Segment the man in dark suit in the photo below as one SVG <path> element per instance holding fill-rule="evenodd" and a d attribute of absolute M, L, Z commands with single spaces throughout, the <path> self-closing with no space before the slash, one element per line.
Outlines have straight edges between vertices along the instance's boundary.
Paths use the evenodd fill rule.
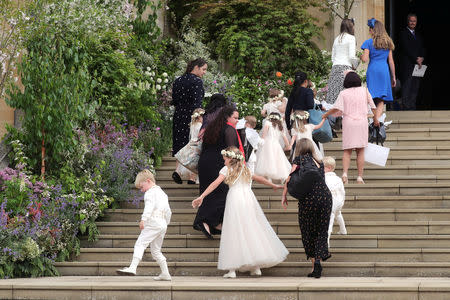
<path fill-rule="evenodd" d="M 420 85 L 421 77 L 412 76 L 413 71 L 416 64 L 421 68 L 424 60 L 425 50 L 423 46 L 423 40 L 420 34 L 416 33 L 417 17 L 414 13 L 407 16 L 407 27 L 399 33 L 399 39 L 399 76 L 402 88 L 402 101 L 404 110 L 416 110 L 416 100 Z"/>

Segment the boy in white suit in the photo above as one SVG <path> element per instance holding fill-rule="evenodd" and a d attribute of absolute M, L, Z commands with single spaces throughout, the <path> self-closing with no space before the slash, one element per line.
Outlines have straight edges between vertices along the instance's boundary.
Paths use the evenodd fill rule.
<path fill-rule="evenodd" d="M 344 204 L 345 198 L 345 191 L 343 183 L 341 178 L 336 175 L 334 171 L 336 163 L 334 158 L 328 156 L 323 158 L 324 167 L 325 175 L 325 181 L 328 187 L 332 194 L 332 211 L 330 217 L 329 227 L 328 234 L 328 245 L 330 245 L 329 241 L 332 232 L 334 220 L 336 219 L 340 227 L 339 234 L 347 234 L 344 219 L 341 213 Z"/>
<path fill-rule="evenodd" d="M 151 254 L 161 268 L 161 274 L 153 279 L 156 280 L 165 280 L 170 281 L 171 277 L 168 270 L 166 259 L 161 252 L 162 243 L 171 217 L 171 212 L 167 196 L 160 187 L 156 185 L 153 174 L 146 169 L 138 173 L 135 182 L 136 187 L 146 194 L 144 196 L 145 207 L 139 225 L 141 232 L 135 244 L 134 249 L 133 258 L 130 266 L 116 271 L 121 275 L 136 275 L 136 269 L 143 256 L 145 249 L 150 245 Z"/>

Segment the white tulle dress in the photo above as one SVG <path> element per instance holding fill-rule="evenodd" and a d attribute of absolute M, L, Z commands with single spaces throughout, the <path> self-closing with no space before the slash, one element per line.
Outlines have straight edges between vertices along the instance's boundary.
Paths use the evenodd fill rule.
<path fill-rule="evenodd" d="M 266 136 L 264 138 L 264 144 L 256 151 L 257 159 L 255 167 L 255 174 L 271 179 L 284 181 L 289 176 L 291 168 L 291 165 L 288 160 L 279 141 L 281 138 L 282 133 L 279 129 L 274 127 L 271 122 L 266 122 L 267 130 Z"/>
<path fill-rule="evenodd" d="M 218 262 L 218 269 L 223 270 L 249 271 L 257 267 L 262 268 L 268 268 L 278 264 L 286 259 L 289 252 L 276 234 L 266 218 L 254 194 L 251 189 L 251 182 L 246 182 L 239 176 L 233 184 L 229 185 L 229 190 L 227 194 L 225 210 L 223 219 Z M 219 173 L 227 176 L 228 167 L 224 166 Z"/>
<path fill-rule="evenodd" d="M 320 150 L 317 145 L 313 140 L 312 135 L 312 133 L 314 130 L 315 125 L 313 124 L 306 124 L 305 127 L 306 130 L 303 132 L 301 132 L 293 128 L 291 130 L 291 135 L 293 136 L 297 136 L 296 139 L 296 141 L 298 141 L 303 138 L 306 138 L 310 140 L 313 144 L 316 154 L 319 159 L 323 159 L 323 154 Z M 293 148 L 292 151 L 295 151 Z"/>

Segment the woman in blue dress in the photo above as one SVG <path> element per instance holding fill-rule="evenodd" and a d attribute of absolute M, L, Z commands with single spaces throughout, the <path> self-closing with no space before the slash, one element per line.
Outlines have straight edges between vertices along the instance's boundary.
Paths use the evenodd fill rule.
<path fill-rule="evenodd" d="M 360 59 L 365 62 L 369 61 L 368 69 L 366 74 L 367 86 L 377 108 L 376 112 L 377 116 L 374 120 L 375 126 L 378 126 L 378 120 L 383 111 L 384 102 L 393 102 L 392 87 L 395 87 L 396 80 L 395 73 L 395 68 L 392 51 L 394 50 L 394 45 L 392 40 L 388 35 L 382 23 L 373 18 L 368 21 L 369 31 L 372 37 L 364 42 L 361 47 L 364 51 Z"/>

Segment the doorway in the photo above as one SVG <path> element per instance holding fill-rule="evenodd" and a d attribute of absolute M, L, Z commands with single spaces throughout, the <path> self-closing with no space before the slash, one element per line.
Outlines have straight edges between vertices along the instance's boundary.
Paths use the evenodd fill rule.
<path fill-rule="evenodd" d="M 406 27 L 406 18 L 409 13 L 413 13 L 417 15 L 418 22 L 416 30 L 421 33 L 424 39 L 424 46 L 426 51 L 424 64 L 427 65 L 427 70 L 421 84 L 417 100 L 417 110 L 439 110 L 450 109 L 450 100 L 449 93 L 447 89 L 449 83 L 447 75 L 449 71 L 449 58 L 444 45 L 447 37 L 448 25 L 448 15 L 450 11 L 450 1 L 409 0 L 385 0 L 385 21 L 387 30 L 396 45 L 397 43 L 400 30 Z M 396 70 L 398 70 L 398 60 L 394 52 L 394 57 L 396 64 Z"/>

